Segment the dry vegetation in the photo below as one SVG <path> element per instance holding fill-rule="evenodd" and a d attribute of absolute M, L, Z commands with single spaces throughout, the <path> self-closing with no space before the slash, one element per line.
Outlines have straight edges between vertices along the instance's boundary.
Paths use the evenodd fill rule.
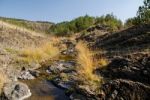
<path fill-rule="evenodd" d="M 108 64 L 109 62 L 107 58 L 103 57 L 99 59 L 95 59 L 94 62 L 96 67 L 101 69 L 105 68 Z"/>
<path fill-rule="evenodd" d="M 1 93 L 4 85 L 7 81 L 8 79 L 5 73 L 4 75 L 4 72 L 0 71 L 0 93 Z"/>
<path fill-rule="evenodd" d="M 96 63 L 92 55 L 93 54 L 91 50 L 87 47 L 86 43 L 83 42 L 79 42 L 76 47 L 76 48 L 78 51 L 77 61 L 80 66 L 79 66 L 77 70 L 79 74 L 83 77 L 85 77 L 83 78 L 89 80 L 94 81 L 102 81 L 102 78 L 99 77 L 93 73 L 96 68 L 95 63 Z M 103 60 L 103 64 L 105 64 L 104 62 Z"/>
<path fill-rule="evenodd" d="M 32 62 L 40 62 L 54 57 L 58 55 L 59 53 L 59 52 L 58 48 L 53 45 L 53 43 L 46 43 L 38 47 L 32 47 L 24 49 L 20 52 L 21 59 L 20 57 L 19 59 L 29 63 Z"/>
<path fill-rule="evenodd" d="M 43 37 L 45 35 L 41 33 L 38 33 L 34 31 L 21 27 L 8 23 L 0 20 L 0 26 L 1 24 L 4 28 L 5 27 L 12 29 L 15 29 L 16 31 L 16 29 L 21 32 L 26 32 L 32 34 L 34 36 L 39 36 Z"/>

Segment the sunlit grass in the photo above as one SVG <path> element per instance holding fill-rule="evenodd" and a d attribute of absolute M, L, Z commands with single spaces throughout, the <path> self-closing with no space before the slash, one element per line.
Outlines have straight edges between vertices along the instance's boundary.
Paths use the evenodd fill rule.
<path fill-rule="evenodd" d="M 5 83 L 6 83 L 8 79 L 5 73 L 1 71 L 0 72 L 0 95 L 1 93 L 3 88 Z"/>
<path fill-rule="evenodd" d="M 38 47 L 32 47 L 24 49 L 20 52 L 21 59 L 20 57 L 19 59 L 29 63 L 30 62 L 40 62 L 54 57 L 58 55 L 59 53 L 59 51 L 57 47 L 53 46 L 53 43 L 46 43 Z"/>
<path fill-rule="evenodd" d="M 87 47 L 87 44 L 83 42 L 79 42 L 76 47 L 76 48 L 78 52 L 77 61 L 79 65 L 79 68 L 78 66 L 77 70 L 79 74 L 80 76 L 81 74 L 81 78 L 83 78 L 87 80 L 95 81 L 99 81 L 103 78 L 99 77 L 93 73 L 96 67 L 97 66 L 93 66 L 95 65 L 94 59 L 92 55 L 93 54 L 91 50 Z"/>
<path fill-rule="evenodd" d="M 102 69 L 106 67 L 107 67 L 107 66 L 109 63 L 108 59 L 107 59 L 103 57 L 102 58 L 94 60 L 95 64 L 96 67 Z"/>

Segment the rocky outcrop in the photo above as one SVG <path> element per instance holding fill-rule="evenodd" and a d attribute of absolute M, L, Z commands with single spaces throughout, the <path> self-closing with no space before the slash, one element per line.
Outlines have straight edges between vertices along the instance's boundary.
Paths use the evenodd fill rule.
<path fill-rule="evenodd" d="M 56 86 L 64 89 L 68 89 L 72 88 L 72 85 L 73 87 L 75 83 L 74 78 L 75 78 L 77 74 L 75 70 L 75 65 L 77 64 L 73 61 L 59 61 L 57 62 L 56 62 L 47 68 L 49 69 L 45 70 L 49 73 L 54 74 L 56 74 L 56 77 L 55 77 L 51 80 Z"/>
<path fill-rule="evenodd" d="M 111 63 L 107 66 L 107 68 L 103 70 L 99 70 L 99 71 L 101 74 L 102 75 L 105 77 L 113 79 L 117 79 L 119 78 L 123 79 L 127 79 L 140 82 L 142 83 L 149 84 L 150 86 L 150 57 L 145 57 L 141 58 L 137 60 L 133 61 L 132 59 L 118 58 L 114 58 Z"/>
<path fill-rule="evenodd" d="M 114 80 L 110 81 L 103 86 L 102 88 L 105 94 L 103 98 L 105 100 L 149 100 L 150 91 L 150 87 L 138 82 L 135 82 L 127 80 L 117 79 L 118 80 Z"/>

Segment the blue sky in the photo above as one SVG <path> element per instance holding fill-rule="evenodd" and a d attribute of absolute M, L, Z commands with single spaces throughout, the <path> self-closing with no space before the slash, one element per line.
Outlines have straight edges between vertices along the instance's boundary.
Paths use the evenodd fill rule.
<path fill-rule="evenodd" d="M 77 17 L 82 16 L 87 14 L 91 16 L 100 16 L 104 14 L 111 13 L 112 13 L 122 20 L 124 21 L 125 20 L 128 18 L 133 17 L 135 16 L 139 6 L 142 5 L 143 5 L 143 0 L 0 0 L 0 16 L 18 18 L 31 20 L 38 21 L 36 20 L 44 21 L 59 22 L 64 21 L 68 21 Z"/>

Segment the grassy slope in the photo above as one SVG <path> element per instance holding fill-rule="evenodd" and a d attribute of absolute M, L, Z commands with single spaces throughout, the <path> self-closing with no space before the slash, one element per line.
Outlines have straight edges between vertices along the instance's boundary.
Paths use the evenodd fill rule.
<path fill-rule="evenodd" d="M 44 40 L 47 35 L 33 31 L 19 26 L 12 24 L 2 21 L 0 21 L 0 46 L 7 48 L 13 48 L 11 47 L 20 48 L 28 46 L 33 46 L 37 45 Z"/>
<path fill-rule="evenodd" d="M 50 22 L 35 21 L 31 21 L 20 19 L 10 18 L 0 17 L 0 20 L 14 25 L 24 28 L 37 32 L 46 33 L 51 26 L 52 25 L 54 24 Z"/>

